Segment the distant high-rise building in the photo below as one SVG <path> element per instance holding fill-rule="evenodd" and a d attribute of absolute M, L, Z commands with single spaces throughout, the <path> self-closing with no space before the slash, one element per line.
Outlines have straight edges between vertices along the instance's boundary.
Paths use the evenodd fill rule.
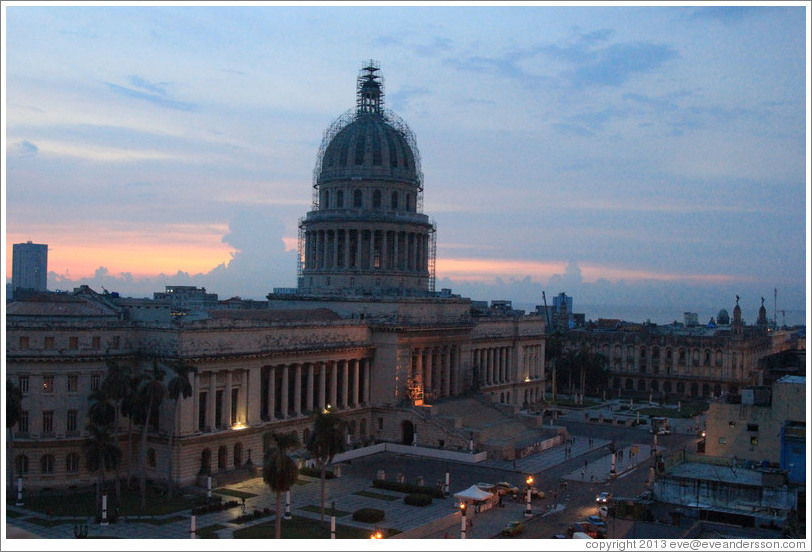
<path fill-rule="evenodd" d="M 13 245 L 12 280 L 12 292 L 16 295 L 19 290 L 31 290 L 41 292 L 47 291 L 47 256 L 48 248 L 47 244 L 35 244 L 30 241 Z"/>
<path fill-rule="evenodd" d="M 684 312 L 684 326 L 699 326 L 698 317 L 698 313 L 690 312 Z"/>

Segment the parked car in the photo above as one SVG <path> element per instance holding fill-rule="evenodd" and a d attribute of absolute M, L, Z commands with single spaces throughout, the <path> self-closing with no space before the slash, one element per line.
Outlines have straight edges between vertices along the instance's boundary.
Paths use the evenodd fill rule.
<path fill-rule="evenodd" d="M 493 491 L 501 495 L 510 494 L 517 494 L 519 491 L 518 487 L 514 486 L 507 482 L 497 482 L 493 487 Z"/>
<path fill-rule="evenodd" d="M 484 482 L 479 482 L 475 484 L 478 488 L 484 491 L 491 492 L 495 485 L 496 484 Z"/>
<path fill-rule="evenodd" d="M 598 515 L 604 520 L 608 517 L 609 509 L 607 506 L 601 506 L 599 507 L 598 508 Z"/>
<path fill-rule="evenodd" d="M 513 536 L 523 532 L 524 528 L 524 524 L 520 521 L 509 521 L 502 530 L 502 534 L 506 536 Z"/>
<path fill-rule="evenodd" d="M 596 498 L 596 502 L 604 504 L 609 502 L 612 498 L 612 494 L 608 492 L 601 492 Z"/>
<path fill-rule="evenodd" d="M 657 435 L 660 436 L 662 436 L 667 435 L 671 433 L 670 430 L 669 430 L 665 428 L 659 428 L 657 431 Z"/>

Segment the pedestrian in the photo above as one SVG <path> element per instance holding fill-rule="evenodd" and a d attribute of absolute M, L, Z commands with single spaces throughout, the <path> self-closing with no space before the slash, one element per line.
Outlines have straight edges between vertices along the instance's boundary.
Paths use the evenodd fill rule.
<path fill-rule="evenodd" d="M 594 474 L 591 474 L 591 482 L 594 482 Z"/>
<path fill-rule="evenodd" d="M 585 475 L 585 468 L 582 468 L 581 474 L 582 480 L 584 479 Z"/>

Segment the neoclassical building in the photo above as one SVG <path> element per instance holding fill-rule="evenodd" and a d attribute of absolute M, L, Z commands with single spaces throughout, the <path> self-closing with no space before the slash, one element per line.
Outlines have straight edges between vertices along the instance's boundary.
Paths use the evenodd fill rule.
<path fill-rule="evenodd" d="M 191 397 L 165 401 L 147 441 L 147 477 L 164 482 L 172 455 L 172 479 L 180 484 L 199 484 L 203 475 L 212 474 L 216 480 L 246 476 L 245 466 L 261 464 L 263 435 L 269 431 L 295 431 L 306 442 L 314 413 L 331 404 L 348 423 L 350 446 L 382 439 L 410 443 L 417 433 L 421 444 L 466 450 L 472 441 L 481 448 L 477 433 L 432 417 L 430 404 L 471 396 L 517 409 L 543 400 L 545 329 L 542 317 L 508 309 L 472 312 L 472 300 L 434 289 L 435 226 L 422 211 L 423 178 L 415 137 L 403 121 L 383 107 L 383 84 L 377 64 L 370 62 L 362 69 L 357 82 L 357 106 L 330 125 L 315 162 L 313 208 L 300 222 L 300 262 L 297 289 L 274 290 L 265 301 L 220 301 L 205 291 L 173 286 L 149 299 L 124 298 L 112 292 L 100 294 L 84 286 L 72 292 L 34 295 L 7 305 L 7 375 L 23 392 L 21 421 L 13 428 L 14 472 L 23 478 L 27 488 L 79 485 L 94 482 L 82 456 L 82 444 L 87 437 L 88 395 L 102 384 L 110 361 L 137 371 L 150 371 L 154 361 L 181 361 L 194 367 Z M 129 425 L 119 436 L 125 459 L 138 458 L 140 439 L 128 439 Z"/>
<path fill-rule="evenodd" d="M 719 322 L 703 326 L 668 325 L 662 326 L 637 324 L 629 326 L 583 328 L 566 332 L 565 340 L 568 347 L 586 346 L 593 352 L 602 354 L 609 362 L 611 396 L 642 397 L 685 399 L 696 398 L 709 399 L 726 394 L 738 394 L 743 387 L 763 384 L 764 358 L 796 347 L 789 331 L 768 329 L 765 307 L 760 308 L 756 325 L 745 325 L 737 298 L 732 321 L 728 319 L 726 309 L 719 310 Z"/>

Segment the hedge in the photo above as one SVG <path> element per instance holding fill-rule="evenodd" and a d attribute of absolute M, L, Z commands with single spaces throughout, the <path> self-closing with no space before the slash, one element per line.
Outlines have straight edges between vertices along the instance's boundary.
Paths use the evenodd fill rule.
<path fill-rule="evenodd" d="M 419 485 L 407 483 L 401 483 L 393 481 L 379 480 L 373 480 L 373 487 L 412 494 L 424 494 L 436 498 L 443 498 L 444 496 L 443 490 L 436 487 L 419 486 Z"/>
<path fill-rule="evenodd" d="M 318 468 L 313 468 L 306 467 L 298 469 L 298 473 L 301 475 L 320 478 L 321 476 L 321 470 Z M 331 479 L 335 477 L 334 471 L 330 470 L 325 470 L 325 479 Z"/>
<path fill-rule="evenodd" d="M 432 496 L 426 494 L 420 493 L 413 493 L 415 494 L 410 494 L 404 497 L 403 502 L 408 505 L 421 506 L 425 506 L 430 505 L 433 501 Z"/>
<path fill-rule="evenodd" d="M 361 508 L 353 513 L 353 520 L 366 523 L 377 523 L 381 521 L 385 518 L 385 511 L 379 509 L 369 508 Z"/>

